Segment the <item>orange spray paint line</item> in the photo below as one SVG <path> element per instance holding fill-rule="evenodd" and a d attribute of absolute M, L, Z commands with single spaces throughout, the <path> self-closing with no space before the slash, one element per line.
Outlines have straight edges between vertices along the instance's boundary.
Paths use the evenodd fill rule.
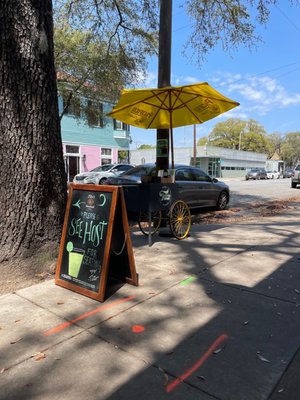
<path fill-rule="evenodd" d="M 181 375 L 166 386 L 165 391 L 169 393 L 171 392 L 180 384 L 197 370 L 211 355 L 222 342 L 229 339 L 229 336 L 226 334 L 221 334 L 215 341 L 198 361 L 190 368 L 183 374 Z"/>
<path fill-rule="evenodd" d="M 102 311 L 118 305 L 125 302 L 129 301 L 135 298 L 135 296 L 131 296 L 126 298 L 104 305 L 86 313 L 81 315 L 70 321 L 68 321 L 53 328 L 43 333 L 44 336 L 49 336 L 51 335 L 59 332 L 80 320 L 84 319 L 90 316 Z"/>

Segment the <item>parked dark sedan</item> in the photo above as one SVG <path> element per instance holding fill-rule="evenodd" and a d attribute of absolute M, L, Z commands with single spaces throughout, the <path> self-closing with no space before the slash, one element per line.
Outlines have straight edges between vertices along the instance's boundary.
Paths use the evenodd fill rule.
<path fill-rule="evenodd" d="M 291 178 L 294 170 L 292 169 L 294 168 L 288 168 L 284 170 L 283 173 L 283 178 Z"/>
<path fill-rule="evenodd" d="M 199 168 L 182 165 L 175 165 L 175 184 L 177 184 L 179 199 L 185 201 L 190 208 L 214 207 L 219 210 L 225 209 L 229 201 L 230 195 L 229 187 L 223 182 L 211 177 Z M 109 178 L 107 183 L 113 185 L 134 185 L 142 183 L 142 177 L 152 177 L 156 176 L 156 169 L 154 164 L 143 164 L 123 173 L 117 177 L 113 177 Z"/>
<path fill-rule="evenodd" d="M 247 180 L 251 179 L 256 180 L 263 179 L 267 179 L 267 173 L 265 169 L 263 168 L 252 168 L 246 173 L 245 178 Z"/>

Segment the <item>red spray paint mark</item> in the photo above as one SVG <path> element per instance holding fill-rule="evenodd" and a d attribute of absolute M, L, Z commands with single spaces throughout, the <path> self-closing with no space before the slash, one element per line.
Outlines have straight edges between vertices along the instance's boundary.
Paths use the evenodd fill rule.
<path fill-rule="evenodd" d="M 132 328 L 132 332 L 135 333 L 140 333 L 144 331 L 145 329 L 145 327 L 141 325 L 134 325 Z"/>
<path fill-rule="evenodd" d="M 66 322 L 51 329 L 43 333 L 44 336 L 49 336 L 51 335 L 59 332 L 80 320 L 84 319 L 90 316 L 102 311 L 118 305 L 125 302 L 129 301 L 135 298 L 135 296 L 131 296 L 126 298 L 104 305 L 84 314 L 81 315 L 70 321 Z"/>
<path fill-rule="evenodd" d="M 166 386 L 165 391 L 169 393 L 172 391 L 181 383 L 196 371 L 211 355 L 216 349 L 223 341 L 228 340 L 229 336 L 226 334 L 221 334 L 209 348 L 203 356 L 190 368 L 183 374 L 181 375 Z"/>

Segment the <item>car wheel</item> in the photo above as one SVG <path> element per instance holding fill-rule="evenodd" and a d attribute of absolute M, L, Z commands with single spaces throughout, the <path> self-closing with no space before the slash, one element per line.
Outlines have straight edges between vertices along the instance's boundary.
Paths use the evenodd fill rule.
<path fill-rule="evenodd" d="M 227 206 L 229 199 L 229 197 L 227 193 L 222 191 L 219 197 L 216 205 L 216 209 L 219 210 L 224 210 Z"/>
<path fill-rule="evenodd" d="M 291 182 L 291 188 L 296 188 L 297 187 L 297 183 L 293 182 Z"/>
<path fill-rule="evenodd" d="M 105 185 L 107 182 L 107 178 L 102 178 L 101 180 L 100 178 L 99 184 L 101 185 Z"/>

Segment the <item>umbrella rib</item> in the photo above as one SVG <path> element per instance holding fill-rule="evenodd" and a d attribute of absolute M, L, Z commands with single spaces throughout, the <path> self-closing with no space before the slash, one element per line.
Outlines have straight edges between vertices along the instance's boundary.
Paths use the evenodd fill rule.
<path fill-rule="evenodd" d="M 145 104 L 148 104 L 155 107 L 162 108 L 164 107 L 159 106 L 154 105 L 156 104 L 147 103 L 147 101 L 153 98 L 158 98 L 161 102 L 161 104 L 166 106 L 166 109 L 167 110 L 169 110 L 169 106 L 168 108 L 165 103 L 165 100 L 161 101 L 158 96 L 154 91 L 151 91 L 152 95 L 147 97 L 146 98 L 142 100 Z M 196 97 L 204 97 L 223 102 L 227 103 L 229 102 L 236 105 L 240 104 L 230 99 L 221 99 L 210 96 L 206 96 L 195 93 L 191 93 Z M 109 113 L 112 114 L 124 110 L 137 104 L 141 102 L 141 101 L 140 99 L 132 103 L 128 104 L 127 104 L 117 108 L 116 110 L 113 110 Z M 182 93 L 191 95 L 192 94 L 189 92 L 182 89 L 180 90 L 176 90 L 177 93 L 174 103 L 175 106 L 176 101 L 179 100 L 181 101 L 179 96 Z M 164 91 L 168 94 L 170 91 L 170 89 L 167 89 Z M 175 92 L 174 88 L 173 90 L 172 88 L 173 93 Z M 184 105 L 183 101 L 181 105 Z M 193 100 L 189 100 L 189 102 L 191 101 Z M 164 93 L 163 90 L 162 93 Z"/>
<path fill-rule="evenodd" d="M 173 108 L 173 111 L 178 109 L 186 107 L 189 111 L 196 119 L 200 124 L 204 122 L 203 121 L 197 117 L 197 116 L 187 104 L 194 100 L 198 97 L 200 96 L 196 94 L 195 93 L 193 98 L 188 100 L 185 102 L 182 101 L 179 96 L 180 96 L 181 93 L 183 93 L 183 91 L 180 91 L 176 97 L 175 101 L 174 101 L 173 105 L 174 107 L 177 100 L 181 102 L 182 103 L 178 106 Z M 186 92 L 185 93 L 190 95 L 190 93 Z"/>
<path fill-rule="evenodd" d="M 147 126 L 148 129 L 150 127 L 152 123 L 155 119 L 160 110 L 160 109 L 161 108 L 157 107 L 157 111 L 155 113 L 153 117 Z"/>
<path fill-rule="evenodd" d="M 149 103 L 144 103 L 149 105 L 157 107 L 157 110 L 150 122 L 149 121 L 148 128 L 149 128 L 161 109 L 169 110 L 169 113 L 171 110 L 167 107 L 166 103 L 166 100 L 170 92 L 169 90 L 166 90 L 166 95 L 164 99 L 161 99 L 158 95 L 154 93 L 154 95 L 161 103 L 160 107 Z M 165 107 L 164 109 L 162 106 L 163 104 Z"/>
<path fill-rule="evenodd" d="M 181 93 L 189 95 L 193 95 L 196 97 L 207 98 L 213 100 L 214 100 L 225 103 L 231 103 L 237 105 L 239 105 L 239 103 L 230 99 L 226 98 L 222 99 L 211 95 L 207 95 L 189 91 L 184 89 L 186 88 L 184 86 L 183 88 L 179 90 L 177 88 L 176 92 L 179 92 L 178 98 Z M 175 90 L 173 90 L 173 93 L 175 93 Z M 221 93 L 219 94 L 224 97 Z M 196 86 L 195 84 L 194 86 Z M 190 99 L 189 101 L 191 101 Z M 180 98 L 179 99 L 180 101 Z"/>
<path fill-rule="evenodd" d="M 181 108 L 187 108 L 189 111 L 195 118 L 199 123 L 203 123 L 204 121 L 200 119 L 199 118 L 193 111 L 189 106 L 188 104 L 198 98 L 207 98 L 212 100 L 216 100 L 220 102 L 224 102 L 228 103 L 228 100 L 223 99 L 219 99 L 212 96 L 208 96 L 202 95 L 195 93 L 189 93 L 189 92 L 182 89 L 177 91 L 175 101 L 173 102 L 172 111 L 177 110 Z M 183 101 L 180 97 L 180 93 L 181 95 L 183 93 L 194 97 L 184 102 Z M 177 101 L 181 102 L 181 104 L 175 107 L 175 105 Z M 237 103 L 233 101 L 229 101 L 232 102 L 230 103 L 237 104 Z"/>
<path fill-rule="evenodd" d="M 113 114 L 117 112 L 122 111 L 126 109 L 136 105 L 142 102 L 143 103 L 156 107 L 159 109 L 161 107 L 151 103 L 147 102 L 148 101 L 153 98 L 158 98 L 158 95 L 152 91 L 151 90 L 152 95 L 147 97 L 146 98 L 142 100 L 140 99 L 135 101 L 116 108 L 116 109 L 111 111 L 110 114 Z M 161 101 L 160 98 L 159 100 Z M 164 104 L 163 102 L 162 104 Z"/>
<path fill-rule="evenodd" d="M 175 97 L 175 98 L 172 105 L 171 102 L 171 92 L 169 89 L 169 103 L 170 121 L 171 129 L 173 128 L 172 119 L 172 112 L 181 108 L 182 108 L 186 107 L 199 123 L 203 123 L 203 121 L 199 119 L 195 113 L 188 107 L 187 103 L 188 103 L 194 100 L 200 95 L 196 94 L 192 94 L 193 98 L 188 100 L 184 103 L 180 98 L 181 93 L 185 93 L 189 95 L 191 95 L 191 93 L 183 91 L 182 89 L 179 90 L 174 90 L 172 91 Z M 181 104 L 180 105 L 175 107 L 175 105 L 177 101 L 181 102 Z"/>
<path fill-rule="evenodd" d="M 192 101 L 192 99 L 188 101 L 184 104 L 184 102 L 181 106 L 181 107 L 185 106 L 190 112 L 195 117 L 199 123 L 203 123 L 204 121 L 199 119 L 197 116 L 189 106 L 187 103 Z M 212 97 L 208 97 L 200 95 L 196 96 L 199 97 L 203 97 L 201 98 L 205 97 L 211 99 L 220 101 L 228 103 L 228 101 L 216 99 Z M 231 103 L 236 104 L 238 103 L 232 101 Z M 223 113 L 222 111 L 219 115 Z"/>
<path fill-rule="evenodd" d="M 141 97 L 145 94 L 145 97 L 130 101 L 130 96 L 128 97 L 124 94 L 121 102 L 124 105 L 114 108 L 108 115 L 118 118 L 118 113 L 141 106 L 143 110 L 143 104 L 146 106 L 145 111 L 150 107 L 147 117 L 143 122 L 145 128 L 149 128 L 153 125 L 157 128 L 160 126 L 168 126 L 172 129 L 174 125 L 173 116 L 173 112 L 181 110 L 178 117 L 176 115 L 176 122 L 175 127 L 181 121 L 182 125 L 188 122 L 188 115 L 190 115 L 190 120 L 195 119 L 196 123 L 202 123 L 208 119 L 214 118 L 215 116 L 226 112 L 226 106 L 222 112 L 222 103 L 227 104 L 231 102 L 232 106 L 228 108 L 236 107 L 239 103 L 227 98 L 215 90 L 209 91 L 210 86 L 206 83 L 194 85 L 196 89 L 200 85 L 206 85 L 208 88 L 201 95 L 201 89 L 197 90 L 188 90 L 194 86 L 190 85 L 179 87 L 169 87 L 145 90 L 145 93 L 140 93 L 136 96 Z M 211 109 L 210 104 L 215 102 L 220 109 Z M 161 118 L 160 112 L 166 111 L 168 114 Z M 201 120 L 199 115 L 203 110 L 204 114 Z M 205 115 L 205 110 L 209 111 L 209 115 Z M 204 99 L 205 103 L 201 104 L 203 100 L 200 99 Z M 166 121 L 168 116 L 169 122 Z"/>
<path fill-rule="evenodd" d="M 196 114 L 192 111 L 188 105 L 186 105 L 186 107 L 190 112 L 196 119 L 201 125 L 203 122 L 203 120 L 199 119 Z"/>

